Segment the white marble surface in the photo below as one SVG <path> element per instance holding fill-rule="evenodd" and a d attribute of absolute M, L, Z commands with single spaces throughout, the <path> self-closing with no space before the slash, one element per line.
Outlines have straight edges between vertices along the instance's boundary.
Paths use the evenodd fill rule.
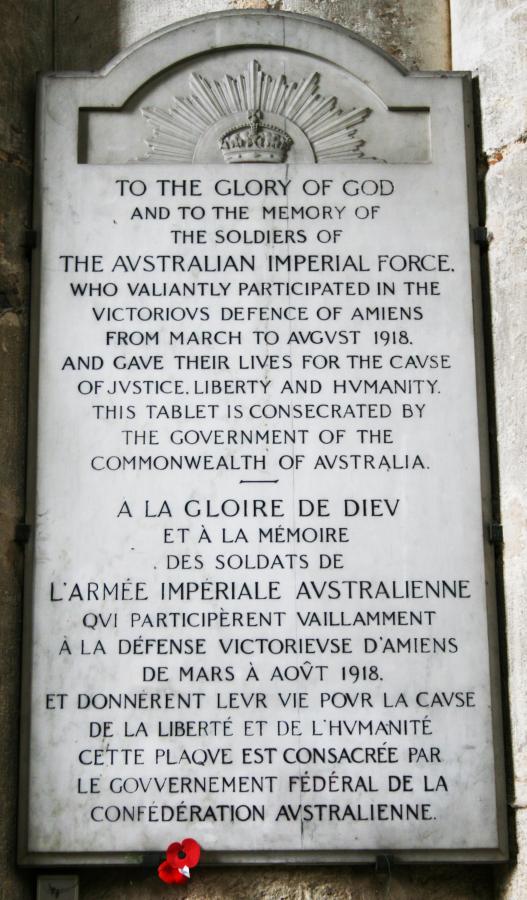
<path fill-rule="evenodd" d="M 111 116 L 112 164 L 78 164 L 76 126 L 79 107 L 118 106 L 169 59 L 205 52 L 230 33 L 226 72 L 234 75 L 256 57 L 265 70 L 301 77 L 313 70 L 314 54 L 327 50 L 328 26 L 265 15 L 264 43 L 283 43 L 281 50 L 246 47 L 264 25 L 260 17 L 222 17 L 164 32 L 99 78 L 51 77 L 42 83 L 42 210 L 40 341 L 33 610 L 29 852 L 63 854 L 158 850 L 181 834 L 195 837 L 209 851 L 385 851 L 499 856 L 462 78 L 408 77 L 364 45 L 335 30 L 331 62 L 315 58 L 330 96 L 346 111 L 373 97 L 371 114 L 358 131 L 376 158 L 334 163 L 194 164 L 126 162 L 135 155 L 140 104 Z M 387 164 L 400 116 L 387 106 L 428 109 L 430 161 L 416 164 L 412 155 L 422 136 Z M 158 106 L 188 83 L 188 67 L 171 70 L 149 90 Z M 97 708 L 113 697 L 144 696 L 145 709 Z M 208 78 L 217 77 L 222 55 L 216 50 L 199 65 Z M 101 285 L 102 296 L 74 295 L 73 284 Z M 102 599 L 103 585 L 115 585 L 121 599 Z M 407 722 L 405 735 L 389 734 L 389 723 Z M 105 146 L 95 124 L 94 152 Z M 147 206 L 164 218 L 139 218 Z M 298 529 L 298 541 L 276 529 Z"/>

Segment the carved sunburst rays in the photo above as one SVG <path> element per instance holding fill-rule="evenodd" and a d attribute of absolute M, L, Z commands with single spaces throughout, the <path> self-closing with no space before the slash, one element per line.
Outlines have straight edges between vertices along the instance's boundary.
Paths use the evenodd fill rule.
<path fill-rule="evenodd" d="M 145 158 L 160 161 L 192 162 L 197 143 L 207 128 L 238 111 L 242 115 L 257 110 L 278 115 L 294 123 L 306 135 L 318 163 L 350 160 L 363 157 L 364 140 L 357 138 L 357 126 L 365 120 L 372 110 L 365 107 L 342 112 L 335 97 L 325 97 L 318 92 L 320 76 L 315 72 L 298 83 L 288 81 L 284 74 L 277 78 L 263 72 L 258 62 L 253 59 L 245 72 L 235 77 L 227 74 L 219 81 L 210 81 L 199 73 L 192 73 L 189 80 L 190 96 L 174 98 L 173 108 L 165 110 L 158 107 L 144 108 L 142 113 L 152 130 L 151 138 L 147 141 L 148 151 Z"/>

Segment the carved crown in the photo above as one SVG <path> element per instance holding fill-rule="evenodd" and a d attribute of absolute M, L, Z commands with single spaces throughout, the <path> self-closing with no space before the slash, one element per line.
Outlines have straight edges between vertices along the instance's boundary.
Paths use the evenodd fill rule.
<path fill-rule="evenodd" d="M 260 109 L 249 112 L 246 122 L 229 130 L 221 137 L 220 144 L 224 159 L 227 163 L 240 162 L 256 162 L 279 163 L 284 162 L 288 152 L 293 142 L 291 137 L 279 127 L 263 122 L 263 115 Z"/>

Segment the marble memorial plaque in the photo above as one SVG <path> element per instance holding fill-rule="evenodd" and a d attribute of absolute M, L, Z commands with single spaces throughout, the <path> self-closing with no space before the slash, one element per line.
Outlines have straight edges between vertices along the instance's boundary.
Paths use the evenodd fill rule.
<path fill-rule="evenodd" d="M 328 22 L 282 14 L 235 13 L 208 16 L 166 29 L 123 54 L 98 75 L 54 74 L 41 78 L 35 310 L 27 595 L 22 859 L 28 863 L 140 861 L 186 835 L 200 841 L 210 862 L 368 861 L 383 851 L 398 860 L 499 860 L 506 854 L 492 559 L 487 537 L 490 515 L 482 368 L 472 144 L 468 75 L 407 73 L 379 50 Z"/>

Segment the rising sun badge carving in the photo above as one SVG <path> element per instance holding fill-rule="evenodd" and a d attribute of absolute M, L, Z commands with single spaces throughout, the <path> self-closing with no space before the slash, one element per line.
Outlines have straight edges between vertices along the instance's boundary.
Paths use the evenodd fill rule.
<path fill-rule="evenodd" d="M 155 162 L 177 162 L 182 163 L 223 161 L 227 163 L 283 163 L 293 147 L 296 160 L 322 163 L 345 162 L 362 158 L 365 141 L 357 136 L 358 127 L 372 112 L 366 107 L 341 111 L 336 97 L 326 97 L 319 92 L 320 75 L 316 72 L 298 82 L 289 82 L 284 74 L 277 78 L 264 72 L 257 61 L 252 60 L 244 73 L 235 76 L 225 75 L 221 81 L 210 80 L 195 71 L 189 78 L 190 96 L 175 97 L 171 109 L 152 107 L 141 109 L 151 131 L 151 137 L 146 141 L 148 149 L 145 159 Z"/>

